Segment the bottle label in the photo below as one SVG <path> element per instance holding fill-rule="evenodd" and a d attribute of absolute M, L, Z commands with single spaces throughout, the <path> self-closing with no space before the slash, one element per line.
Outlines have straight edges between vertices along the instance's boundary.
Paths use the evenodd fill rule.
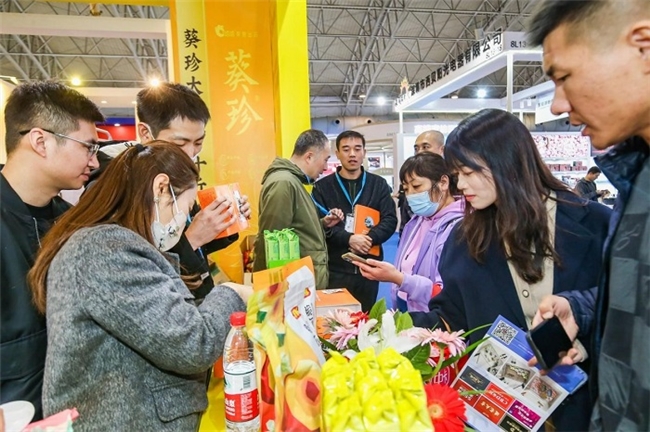
<path fill-rule="evenodd" d="M 254 368 L 246 368 L 245 372 L 241 370 L 233 371 L 225 370 L 224 375 L 225 413 L 227 422 L 247 422 L 256 419 L 259 415 L 259 409 L 258 392 Z"/>

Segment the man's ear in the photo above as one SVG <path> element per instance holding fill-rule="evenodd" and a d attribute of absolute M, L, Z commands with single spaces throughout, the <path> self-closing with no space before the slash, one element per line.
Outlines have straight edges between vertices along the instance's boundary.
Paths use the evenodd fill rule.
<path fill-rule="evenodd" d="M 138 123 L 137 126 L 138 136 L 141 143 L 147 143 L 151 141 L 154 139 L 151 135 L 151 133 L 149 127 L 144 123 Z"/>
<path fill-rule="evenodd" d="M 629 44 L 639 50 L 643 64 L 643 72 L 650 75 L 650 20 L 642 20 L 633 24 L 629 31 L 627 40 Z"/>
<path fill-rule="evenodd" d="M 26 136 L 29 141 L 30 145 L 34 151 L 42 157 L 47 157 L 46 142 L 46 137 L 42 130 L 38 128 L 33 128 Z"/>

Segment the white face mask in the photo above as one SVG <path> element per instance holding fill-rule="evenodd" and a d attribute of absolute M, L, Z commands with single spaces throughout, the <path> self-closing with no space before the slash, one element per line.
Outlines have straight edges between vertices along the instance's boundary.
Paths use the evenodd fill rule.
<path fill-rule="evenodd" d="M 173 189 L 170 184 L 170 189 L 173 200 L 173 202 L 175 213 L 171 221 L 165 225 L 160 222 L 159 201 L 157 198 L 155 202 L 156 220 L 153 222 L 151 227 L 153 236 L 154 244 L 160 251 L 167 251 L 176 245 L 179 241 L 187 220 L 187 215 L 179 209 Z"/>

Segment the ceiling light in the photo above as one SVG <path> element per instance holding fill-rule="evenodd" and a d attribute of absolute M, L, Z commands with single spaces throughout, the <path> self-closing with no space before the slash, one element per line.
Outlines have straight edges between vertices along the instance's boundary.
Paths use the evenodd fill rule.
<path fill-rule="evenodd" d="M 15 76 L 4 75 L 0 75 L 0 78 L 9 80 L 11 82 L 16 85 L 18 85 L 20 84 L 18 80 Z"/>
<path fill-rule="evenodd" d="M 476 93 L 476 96 L 479 98 L 485 98 L 487 95 L 487 91 L 485 89 L 481 88 L 479 88 Z"/>
<path fill-rule="evenodd" d="M 151 78 L 149 81 L 149 85 L 153 87 L 156 87 L 160 85 L 160 80 L 157 78 Z"/>
<path fill-rule="evenodd" d="M 122 125 L 119 123 L 115 123 L 114 125 L 115 127 L 119 127 Z"/>
<path fill-rule="evenodd" d="M 71 78 L 70 83 L 74 86 L 80 86 L 82 83 L 81 79 L 77 76 L 75 76 Z"/>
<path fill-rule="evenodd" d="M 366 97 L 366 95 L 364 94 L 359 94 L 359 99 L 365 99 Z"/>
<path fill-rule="evenodd" d="M 451 99 L 457 99 L 459 98 L 458 94 L 453 94 L 452 96 L 451 94 Z"/>
<path fill-rule="evenodd" d="M 107 104 L 107 101 L 106 100 L 102 100 L 101 103 L 103 104 Z"/>
<path fill-rule="evenodd" d="M 377 98 L 377 104 L 379 105 L 383 105 L 387 102 L 386 101 L 385 97 L 381 96 Z"/>

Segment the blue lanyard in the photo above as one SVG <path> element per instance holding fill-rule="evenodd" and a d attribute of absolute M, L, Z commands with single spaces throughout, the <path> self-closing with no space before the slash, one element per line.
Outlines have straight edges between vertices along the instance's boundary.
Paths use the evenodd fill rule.
<path fill-rule="evenodd" d="M 323 215 L 327 216 L 330 212 L 325 207 L 320 204 L 314 199 L 313 195 L 310 195 L 311 198 L 313 202 L 317 208 Z"/>
<path fill-rule="evenodd" d="M 353 202 L 346 187 L 344 186 L 338 173 L 339 172 L 335 173 L 338 182 L 345 196 L 353 208 L 360 197 L 362 193 L 366 183 L 366 172 L 364 171 L 363 173 L 361 189 L 357 192 L 356 196 Z"/>
<path fill-rule="evenodd" d="M 317 209 L 321 212 L 326 216 L 330 213 L 330 211 L 322 205 L 320 204 L 314 199 L 313 194 L 313 190 L 312 188 L 312 193 L 309 193 L 309 195 Z M 305 176 L 307 180 L 308 185 L 312 185 L 311 180 L 305 173 Z"/>

